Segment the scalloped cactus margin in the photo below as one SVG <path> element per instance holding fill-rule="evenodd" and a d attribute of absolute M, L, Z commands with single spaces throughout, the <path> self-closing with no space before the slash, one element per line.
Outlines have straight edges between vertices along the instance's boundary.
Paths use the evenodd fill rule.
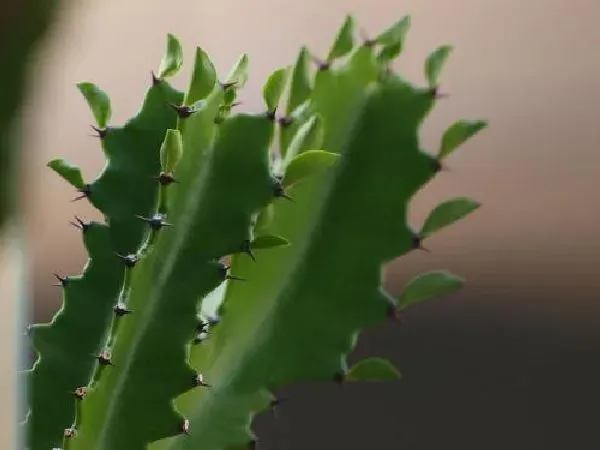
<path fill-rule="evenodd" d="M 361 330 L 396 316 L 398 312 L 419 302 L 456 291 L 464 280 L 446 271 L 433 271 L 414 278 L 397 299 L 381 288 L 382 264 L 421 247 L 424 239 L 475 211 L 481 205 L 467 198 L 450 199 L 435 207 L 418 233 L 406 223 L 407 209 L 413 196 L 440 171 L 444 158 L 488 125 L 485 121 L 458 121 L 445 131 L 436 156 L 421 151 L 418 136 L 420 126 L 437 101 L 440 72 L 452 48 L 440 46 L 425 62 L 426 87 L 416 87 L 393 72 L 390 63 L 402 50 L 411 19 L 406 16 L 375 38 L 355 42 L 355 20 L 347 16 L 324 62 L 302 48 L 293 66 L 275 70 L 262 89 L 266 111 L 254 114 L 232 112 L 247 77 L 248 59 L 244 54 L 222 82 L 207 54 L 198 47 L 190 85 L 184 95 L 166 82 L 183 64 L 181 45 L 174 35 L 167 35 L 167 50 L 138 115 L 122 127 L 110 126 L 110 98 L 92 83 L 79 84 L 96 120 L 96 129 L 108 161 L 97 180 L 86 184 L 78 168 L 60 159 L 48 164 L 105 215 L 106 223 L 73 222 L 82 232 L 90 259 L 80 277 L 56 276 L 64 290 L 64 306 L 50 323 L 29 328 L 38 358 L 28 375 L 30 408 L 26 423 L 27 449 L 42 450 L 61 447 L 70 450 L 163 450 L 251 448 L 258 441 L 249 428 L 253 415 L 278 404 L 271 392 L 284 385 L 308 380 L 371 381 L 395 379 L 400 374 L 390 362 L 375 356 L 347 368 L 346 355 L 352 351 Z M 310 58 L 317 62 L 316 75 L 308 67 Z M 277 115 L 285 99 L 285 116 Z"/>

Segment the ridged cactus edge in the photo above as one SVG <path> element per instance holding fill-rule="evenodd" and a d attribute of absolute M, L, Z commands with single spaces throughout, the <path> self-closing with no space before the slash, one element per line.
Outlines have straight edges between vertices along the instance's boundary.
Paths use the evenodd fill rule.
<path fill-rule="evenodd" d="M 137 115 L 122 126 L 112 126 L 110 98 L 90 81 L 78 85 L 95 118 L 95 129 L 107 162 L 97 179 L 86 182 L 77 167 L 59 158 L 47 164 L 105 216 L 103 223 L 74 219 L 90 257 L 80 276 L 55 275 L 63 291 L 63 306 L 50 323 L 29 326 L 28 333 L 38 356 L 32 368 L 23 374 L 27 381 L 29 411 L 22 425 L 24 448 L 31 450 L 220 450 L 254 448 L 258 442 L 251 429 L 252 417 L 279 404 L 272 392 L 286 385 L 309 381 L 381 381 L 399 378 L 399 372 L 388 360 L 375 356 L 348 367 L 346 360 L 363 329 L 394 319 L 403 308 L 459 290 L 465 280 L 445 270 L 433 271 L 414 277 L 396 298 L 382 287 L 382 265 L 421 247 L 424 239 L 479 209 L 479 202 L 463 197 L 443 201 L 432 211 L 419 231 L 408 223 L 407 212 L 411 199 L 442 170 L 445 158 L 488 125 L 484 120 L 459 120 L 446 129 L 435 154 L 422 150 L 418 132 L 439 98 L 439 77 L 452 48 L 444 45 L 432 52 L 423 66 L 428 85 L 416 86 L 395 73 L 391 64 L 403 49 L 410 22 L 408 15 L 372 39 L 356 40 L 356 20 L 348 15 L 323 61 L 303 47 L 291 65 L 274 71 L 263 86 L 264 110 L 253 114 L 234 111 L 248 75 L 248 57 L 244 54 L 222 80 L 205 51 L 197 47 L 190 83 L 182 93 L 167 82 L 183 66 L 183 49 L 175 35 L 167 35 L 167 49 Z"/>

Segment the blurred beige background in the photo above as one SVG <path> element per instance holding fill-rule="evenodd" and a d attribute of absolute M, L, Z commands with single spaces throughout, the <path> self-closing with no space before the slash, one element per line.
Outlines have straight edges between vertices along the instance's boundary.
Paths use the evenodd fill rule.
<path fill-rule="evenodd" d="M 438 235 L 426 244 L 434 253 L 415 255 L 390 268 L 390 287 L 397 290 L 406 278 L 423 269 L 446 268 L 465 276 L 469 281 L 466 291 L 481 293 L 453 306 L 463 313 L 514 314 L 517 321 L 527 317 L 560 326 L 593 327 L 600 323 L 598 288 L 600 210 L 596 194 L 600 165 L 600 73 L 599 32 L 600 4 L 597 0 L 495 0 L 315 1 L 290 2 L 271 0 L 204 2 L 199 0 L 157 1 L 86 1 L 66 8 L 50 39 L 38 56 L 31 94 L 26 108 L 24 196 L 30 287 L 38 319 L 48 319 L 58 306 L 60 292 L 51 288 L 53 271 L 78 274 L 86 259 L 79 235 L 68 223 L 74 213 L 91 219 L 98 215 L 84 202 L 70 203 L 74 191 L 44 166 L 49 159 L 61 156 L 81 166 L 87 178 L 93 178 L 104 165 L 97 140 L 88 136 L 92 117 L 74 84 L 92 80 L 112 96 L 113 123 L 121 123 L 136 112 L 149 81 L 150 71 L 158 67 L 168 31 L 179 36 L 186 50 L 186 64 L 174 83 L 185 88 L 195 45 L 206 48 L 223 77 L 242 51 L 250 54 L 251 78 L 242 95 L 245 109 L 259 110 L 262 83 L 271 71 L 292 61 L 302 43 L 319 54 L 324 54 L 346 13 L 351 12 L 367 32 L 373 35 L 405 14 L 412 15 L 413 25 L 399 66 L 412 81 L 423 82 L 422 65 L 428 53 L 442 43 L 456 46 L 443 75 L 442 90 L 451 96 L 440 103 L 422 132 L 425 145 L 434 150 L 444 128 L 459 118 L 489 118 L 490 127 L 449 160 L 449 170 L 422 192 L 412 210 L 417 224 L 436 203 L 450 196 L 469 195 L 484 203 L 480 211 L 464 222 Z M 436 310 L 447 314 L 442 301 Z"/>

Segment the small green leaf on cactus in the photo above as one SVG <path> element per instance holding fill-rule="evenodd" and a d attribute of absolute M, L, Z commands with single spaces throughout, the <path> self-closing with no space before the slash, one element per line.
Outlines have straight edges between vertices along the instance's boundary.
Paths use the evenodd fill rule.
<path fill-rule="evenodd" d="M 158 72 L 158 78 L 163 78 L 172 76 L 176 74 L 180 68 L 183 62 L 183 51 L 180 42 L 173 34 L 169 33 L 167 36 L 167 47 L 166 52 L 161 61 Z"/>
<path fill-rule="evenodd" d="M 205 51 L 199 47 L 196 47 L 195 63 L 188 91 L 185 98 L 184 105 L 190 105 L 207 97 L 214 87 L 217 79 L 216 71 L 214 65 Z"/>
<path fill-rule="evenodd" d="M 274 112 L 277 108 L 285 87 L 288 72 L 288 68 L 287 67 L 281 68 L 273 72 L 269 77 L 263 89 L 263 97 L 269 112 Z"/>
<path fill-rule="evenodd" d="M 228 75 L 226 81 L 228 83 L 235 83 L 235 89 L 241 89 L 245 84 L 247 80 L 248 76 L 248 65 L 249 63 L 247 54 L 242 54 Z"/>
<path fill-rule="evenodd" d="M 110 120 L 111 116 L 111 105 L 109 96 L 94 84 L 89 82 L 83 82 L 76 85 L 85 98 L 93 114 L 99 128 L 104 129 Z"/>
<path fill-rule="evenodd" d="M 251 244 L 251 249 L 265 249 L 284 246 L 288 246 L 290 243 L 288 240 L 280 236 L 274 235 L 262 235 L 264 236 L 259 236 L 254 239 Z"/>
<path fill-rule="evenodd" d="M 420 302 L 435 299 L 444 295 L 448 295 L 461 289 L 464 284 L 465 280 L 447 271 L 433 271 L 416 276 L 411 279 L 406 286 L 405 289 L 398 299 L 398 308 L 403 309 Z"/>
<path fill-rule="evenodd" d="M 309 69 L 310 55 L 306 47 L 302 47 L 299 53 L 292 71 L 291 81 L 289 91 L 289 96 L 286 109 L 286 114 L 290 114 L 300 105 L 306 101 L 309 97 L 311 89 L 309 74 Z"/>
<path fill-rule="evenodd" d="M 182 140 L 180 130 L 168 129 L 166 132 L 165 138 L 161 146 L 160 152 L 161 168 L 164 173 L 172 173 L 182 157 Z"/>
<path fill-rule="evenodd" d="M 468 198 L 462 197 L 458 197 L 443 202 L 436 206 L 430 213 L 425 222 L 421 231 L 420 236 L 424 238 L 462 219 L 480 207 L 480 203 Z"/>
<path fill-rule="evenodd" d="M 391 46 L 395 45 L 400 44 L 404 41 L 406 35 L 410 28 L 411 24 L 411 16 L 405 16 L 398 21 L 396 23 L 380 34 L 375 38 L 375 42 L 383 46 Z"/>
<path fill-rule="evenodd" d="M 401 42 L 396 43 L 384 46 L 380 51 L 377 56 L 377 60 L 382 64 L 384 64 L 391 61 L 399 55 L 402 50 L 403 44 Z"/>
<path fill-rule="evenodd" d="M 347 55 L 352 49 L 354 45 L 355 23 L 353 16 L 348 15 L 339 31 L 335 40 L 330 50 L 326 61 L 330 63 L 336 59 Z"/>
<path fill-rule="evenodd" d="M 482 120 L 461 120 L 456 122 L 447 129 L 442 138 L 438 158 L 439 159 L 446 157 L 461 145 L 480 131 L 486 128 L 489 122 Z"/>
<path fill-rule="evenodd" d="M 47 163 L 47 166 L 53 170 L 58 174 L 64 179 L 77 189 L 83 189 L 85 185 L 81 172 L 79 168 L 71 164 L 63 159 L 55 159 Z"/>
<path fill-rule="evenodd" d="M 340 155 L 338 154 L 320 150 L 310 150 L 296 156 L 287 167 L 283 181 L 284 187 L 288 187 L 304 178 L 321 172 L 329 168 L 339 160 Z"/>
<path fill-rule="evenodd" d="M 439 83 L 439 78 L 444 65 L 446 61 L 453 49 L 451 46 L 440 46 L 435 51 L 430 54 L 425 63 L 425 73 L 428 83 L 431 88 L 437 87 Z"/>
<path fill-rule="evenodd" d="M 377 357 L 373 357 L 360 361 L 350 368 L 345 377 L 345 381 L 387 381 L 399 379 L 401 375 L 397 368 L 389 361 L 385 359 Z"/>

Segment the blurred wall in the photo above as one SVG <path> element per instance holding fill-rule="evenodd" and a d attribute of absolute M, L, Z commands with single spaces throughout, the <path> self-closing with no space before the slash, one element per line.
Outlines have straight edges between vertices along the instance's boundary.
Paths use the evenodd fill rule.
<path fill-rule="evenodd" d="M 245 109 L 261 109 L 261 85 L 271 70 L 291 62 L 302 43 L 321 55 L 326 51 L 346 12 L 352 12 L 367 32 L 373 34 L 405 14 L 411 14 L 414 22 L 399 67 L 414 81 L 423 82 L 422 67 L 426 55 L 440 43 L 456 46 L 443 75 L 442 90 L 451 96 L 440 103 L 423 130 L 423 142 L 433 150 L 445 127 L 457 119 L 470 117 L 490 119 L 490 127 L 449 160 L 449 169 L 418 195 L 411 214 L 417 224 L 436 203 L 448 197 L 468 194 L 485 205 L 467 220 L 428 241 L 432 254 L 414 254 L 389 268 L 389 286 L 396 292 L 407 278 L 424 269 L 447 268 L 466 277 L 469 283 L 463 293 L 425 308 L 415 322 L 444 324 L 453 317 L 501 317 L 518 326 L 531 327 L 540 323 L 557 332 L 571 335 L 596 327 L 600 320 L 598 264 L 600 260 L 600 214 L 595 188 L 600 172 L 600 119 L 596 108 L 600 97 L 600 59 L 598 55 L 600 4 L 597 0 L 489 0 L 321 1 L 288 2 L 273 0 L 210 2 L 182 0 L 170 2 L 131 0 L 85 1 L 66 9 L 49 45 L 40 55 L 26 112 L 24 193 L 31 285 L 37 319 L 47 319 L 58 308 L 60 292 L 52 288 L 52 272 L 78 273 L 86 260 L 79 233 L 67 224 L 74 214 L 93 219 L 98 214 L 83 202 L 71 203 L 72 189 L 44 166 L 49 159 L 62 156 L 82 167 L 87 178 L 93 178 L 104 165 L 98 142 L 88 135 L 92 117 L 74 84 L 89 79 L 112 95 L 113 123 L 121 123 L 134 113 L 164 50 L 166 32 L 175 32 L 185 45 L 187 64 L 175 83 L 185 88 L 195 45 L 200 45 L 208 51 L 223 76 L 243 51 L 250 55 L 251 75 L 242 95 Z"/>

